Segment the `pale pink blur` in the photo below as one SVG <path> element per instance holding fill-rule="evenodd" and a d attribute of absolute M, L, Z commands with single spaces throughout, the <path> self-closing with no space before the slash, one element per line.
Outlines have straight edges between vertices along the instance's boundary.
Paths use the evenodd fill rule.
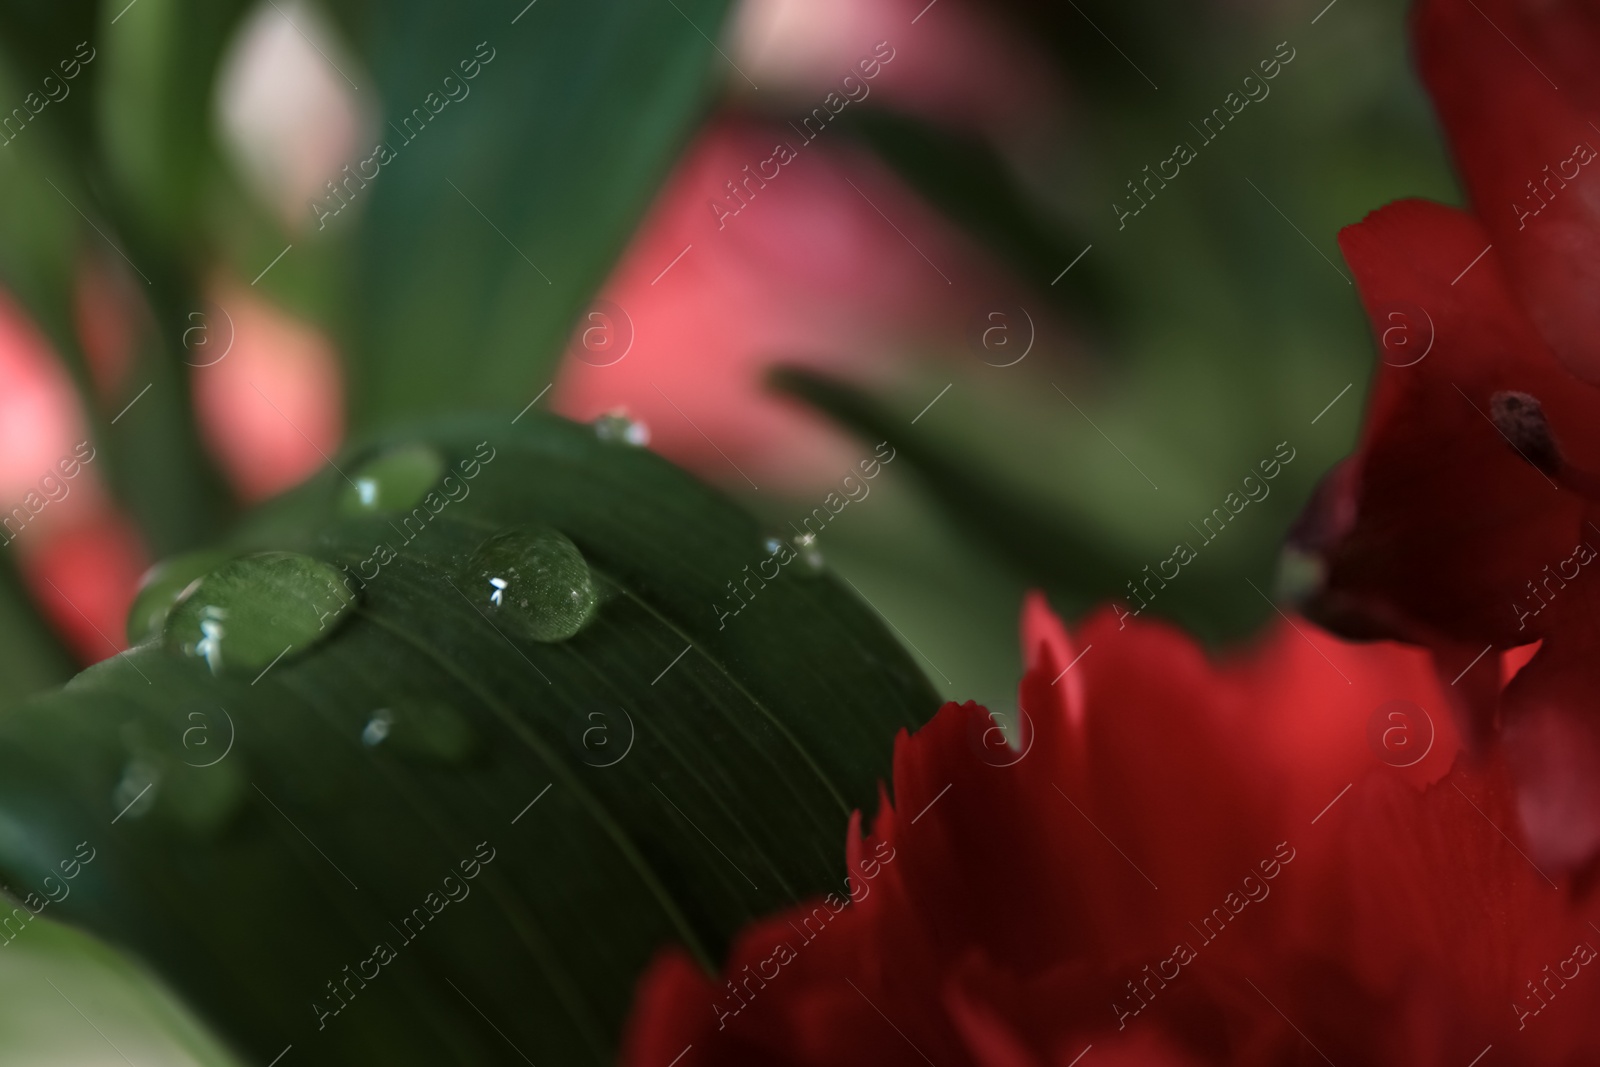
<path fill-rule="evenodd" d="M 734 60 L 764 94 L 776 92 L 803 99 L 825 92 L 880 40 L 896 49 L 895 72 L 872 87 L 879 101 L 939 122 L 994 135 L 1003 142 L 1040 133 L 1058 121 L 1066 97 L 1058 77 L 1032 44 L 980 5 L 959 0 L 756 0 L 745 0 L 738 8 L 726 35 Z M 737 76 L 731 81 L 735 88 L 750 86 Z"/>
<path fill-rule="evenodd" d="M 238 283 L 223 281 L 214 285 L 207 329 L 216 335 L 208 344 L 220 344 L 231 329 L 232 346 L 220 360 L 214 351 L 197 361 L 210 364 L 192 369 L 190 378 L 202 437 L 243 500 L 257 501 L 291 487 L 321 468 L 338 449 L 343 436 L 343 389 L 338 358 L 331 342 L 318 330 L 279 309 Z"/>

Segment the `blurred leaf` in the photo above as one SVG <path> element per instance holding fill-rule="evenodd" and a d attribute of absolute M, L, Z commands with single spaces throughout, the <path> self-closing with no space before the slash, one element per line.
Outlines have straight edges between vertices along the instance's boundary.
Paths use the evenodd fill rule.
<path fill-rule="evenodd" d="M 21 927 L 13 914 L 8 932 L 14 937 L 0 954 L 0 1032 L 5 1034 L 4 1062 L 39 1067 L 82 1067 L 86 1064 L 115 1064 L 118 1051 L 140 1067 L 233 1067 L 237 1062 L 153 975 L 107 946 L 80 932 L 51 921 L 48 909 Z M 77 1012 L 81 1006 L 93 1023 Z M 115 1040 L 115 1052 L 106 1042 Z"/>
<path fill-rule="evenodd" d="M 45 623 L 23 584 L 13 562 L 14 556 L 0 557 L 0 677 L 6 678 L 6 685 L 0 689 L 0 710 L 8 708 L 49 687 L 61 683 L 70 677 L 75 667 L 72 657 L 53 635 L 53 629 Z M 0 548 L 0 552 L 12 553 L 16 549 Z"/>
<path fill-rule="evenodd" d="M 94 40 L 101 4 L 87 1 L 65 4 L 40 4 L 24 0 L 0 0 L 0 46 L 18 84 L 9 87 L 14 96 L 1 105 L 0 114 L 10 115 L 12 107 L 23 106 L 24 97 L 32 91 L 49 100 L 37 117 L 45 128 L 55 130 L 43 135 L 84 150 L 90 141 L 92 111 L 80 104 L 69 108 L 65 103 L 75 96 L 92 97 L 100 72 L 92 62 L 84 67 L 74 61 L 79 44 Z M 18 141 L 37 132 L 32 121 L 18 134 L 6 133 Z M 62 74 L 77 69 L 76 77 L 67 80 Z M 43 79 L 53 77 L 54 83 L 47 87 Z"/>
<path fill-rule="evenodd" d="M 215 138 L 215 84 L 222 53 L 251 4 L 243 0 L 142 0 L 122 11 L 115 26 L 107 26 L 101 38 L 99 119 L 102 153 L 128 239 L 148 257 L 159 255 L 164 262 L 146 267 L 168 271 L 186 267 L 196 277 L 209 265 L 210 253 L 204 227 L 209 189 L 224 173 Z"/>
<path fill-rule="evenodd" d="M 84 840 L 97 851 L 57 915 L 138 951 L 258 1063 L 292 1045 L 300 1063 L 609 1063 L 636 975 L 659 945 L 681 941 L 708 964 L 745 921 L 837 883 L 845 820 L 887 772 L 894 731 L 926 720 L 938 698 L 880 622 L 843 587 L 796 558 L 763 586 L 748 577 L 769 554 L 758 522 L 657 456 L 555 419 L 529 414 L 516 428 L 459 421 L 387 443 L 427 442 L 453 470 L 487 455 L 475 478 L 444 483 L 460 501 L 394 517 L 343 517 L 354 489 L 330 470 L 257 516 L 235 547 L 297 550 L 369 573 L 376 544 L 396 546 L 347 620 L 320 644 L 265 671 L 213 677 L 201 664 L 148 643 L 86 672 L 64 690 L 0 717 L 0 869 L 11 886 L 34 886 Z M 593 621 L 569 640 L 539 644 L 488 618 L 490 586 L 470 560 L 483 541 L 508 527 L 537 523 L 562 531 L 580 548 L 605 596 Z M 358 480 L 373 452 L 365 449 L 339 464 Z M 473 882 L 458 866 L 492 853 Z M 431 907 L 459 882 L 471 896 Z M 729 584 L 749 580 L 738 615 Z M 370 959 L 383 941 L 397 956 L 384 965 Z"/>
<path fill-rule="evenodd" d="M 206 207 L 218 186 L 228 184 L 214 137 L 214 85 L 223 52 L 249 5 L 245 0 L 139 0 L 106 25 L 99 41 L 98 153 L 92 173 L 95 198 L 84 206 L 91 215 L 103 212 L 119 242 L 118 253 L 138 276 L 150 316 L 140 323 L 135 360 L 114 410 L 120 413 L 147 384 L 150 389 L 115 427 L 107 427 L 112 465 L 124 497 L 156 554 L 169 554 L 217 536 L 231 508 L 231 495 L 200 439 L 194 419 L 185 338 L 196 324 L 220 333 L 224 327 L 204 295 L 205 279 L 216 260 Z"/>
<path fill-rule="evenodd" d="M 866 110 L 844 121 L 915 189 L 949 217 L 999 254 L 1023 281 L 1082 327 L 1101 325 L 1113 293 L 1093 262 L 1080 266 L 1071 285 L 1057 288 L 1051 284 L 1084 250 L 1089 240 L 1048 216 L 1019 185 L 1001 155 L 983 139 L 938 126 L 904 114 L 881 110 Z"/>
<path fill-rule="evenodd" d="M 156 552 L 172 552 L 218 532 L 229 498 L 195 431 L 181 337 L 201 304 L 198 279 L 210 263 L 200 235 L 203 180 L 210 178 L 210 83 L 224 38 L 240 5 L 168 0 L 144 0 L 122 10 L 115 26 L 97 24 L 96 5 L 79 5 L 49 24 L 16 5 L 0 5 L 0 35 L 13 50 L 38 49 L 9 59 L 13 81 L 43 60 L 49 68 L 71 60 L 79 69 L 59 101 L 48 106 L 4 151 L 0 178 L 7 200 L 0 274 L 24 302 L 71 371 L 98 441 L 106 448 L 106 469 L 112 487 Z M 136 316 L 135 358 L 126 378 L 127 391 L 101 407 L 78 343 L 74 293 L 79 266 L 93 255 L 130 279 L 149 316 Z M 138 396 L 142 409 L 126 421 L 114 417 Z"/>
<path fill-rule="evenodd" d="M 782 367 L 773 374 L 773 387 L 807 402 L 864 439 L 895 441 L 895 447 L 921 475 L 929 491 L 943 504 L 950 520 L 1033 580 L 1080 593 L 1103 583 L 1105 576 L 1125 569 L 1129 560 L 1086 536 L 1083 524 L 1067 522 L 1040 506 L 1031 496 L 1007 490 L 990 472 L 977 469 L 937 445 L 929 435 L 906 429 L 905 420 L 865 391 L 842 381 L 796 367 Z"/>
<path fill-rule="evenodd" d="M 1142 552 L 1128 540 L 1108 533 L 1079 509 L 1076 497 L 1090 461 L 1075 458 L 1063 463 L 1047 452 L 1027 452 L 1031 463 L 1047 462 L 1061 484 L 1054 493 L 1028 491 L 1012 480 L 1016 472 L 977 464 L 936 442 L 934 433 L 916 430 L 890 406 L 853 385 L 793 366 L 775 372 L 773 386 L 810 404 L 865 440 L 892 439 L 951 523 L 1028 584 L 1049 591 L 1060 609 L 1077 614 L 1098 603 L 1116 599 L 1131 607 L 1128 584 L 1144 582 L 1179 541 L 1204 549 L 1208 543 L 1193 526 L 1176 525 L 1161 550 Z M 1160 584 L 1150 606 L 1153 614 L 1177 620 L 1195 635 L 1212 643 L 1234 638 L 1256 627 L 1271 606 L 1245 579 L 1266 583 L 1274 565 L 1273 549 L 1296 508 L 1295 498 L 1279 492 L 1274 519 L 1254 522 L 1255 533 L 1243 541 L 1236 534 L 1227 547 L 1196 553 L 1197 558 L 1180 567 L 1181 580 Z M 1216 503 L 1221 503 L 1226 489 L 1216 492 Z"/>
<path fill-rule="evenodd" d="M 92 63 L 66 84 L 67 96 L 46 106 L 19 134 L 0 131 L 0 204 L 0 276 L 56 347 L 84 398 L 90 395 L 89 371 L 75 340 L 72 295 L 83 220 L 61 184 L 88 152 L 89 124 L 93 109 L 91 88 L 97 74 Z M 53 68 L 51 60 L 41 69 L 39 57 L 57 55 L 63 60 L 73 59 L 73 32 L 87 29 L 68 19 L 40 19 L 37 5 L 0 1 L 0 90 L 19 107 L 27 93 L 40 91 L 44 71 Z M 93 7 L 86 4 L 75 13 L 81 20 Z"/>
<path fill-rule="evenodd" d="M 619 0 L 604 4 L 541 3 L 528 6 L 485 0 L 447 6 L 410 0 L 371 13 L 365 39 L 388 121 L 383 135 L 396 155 L 353 200 L 367 199 L 357 270 L 361 292 L 350 328 L 353 413 L 360 424 L 386 423 L 405 415 L 466 407 L 518 409 L 550 380 L 573 322 L 606 275 L 676 155 L 703 115 L 711 89 L 728 75 L 708 38 L 717 36 L 728 0 Z M 458 64 L 492 55 L 473 81 L 461 82 Z M 443 79 L 453 76 L 471 94 L 450 104 Z M 403 121 L 418 109 L 431 120 L 408 138 Z M 428 116 L 429 93 L 444 110 Z"/>

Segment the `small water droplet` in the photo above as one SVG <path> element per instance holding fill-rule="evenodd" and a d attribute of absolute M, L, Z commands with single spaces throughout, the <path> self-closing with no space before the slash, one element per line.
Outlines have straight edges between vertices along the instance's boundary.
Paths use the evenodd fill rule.
<path fill-rule="evenodd" d="M 242 756 L 234 753 L 231 758 L 205 768 L 173 768 L 173 773 L 162 780 L 160 819 L 176 824 L 190 835 L 205 840 L 213 839 L 230 825 L 243 806 L 248 790 Z"/>
<path fill-rule="evenodd" d="M 126 621 L 126 633 L 131 645 L 160 635 L 162 625 L 172 608 L 182 597 L 189 586 L 231 558 L 233 553 L 214 549 L 183 553 L 157 563 L 144 573 Z"/>
<path fill-rule="evenodd" d="M 361 737 L 363 744 L 369 747 L 375 747 L 382 743 L 388 736 L 394 720 L 392 712 L 385 708 L 374 711 L 362 730 Z"/>
<path fill-rule="evenodd" d="M 422 501 L 430 489 L 438 483 L 445 470 L 445 461 L 432 447 L 421 444 L 407 444 L 386 449 L 368 460 L 351 473 L 350 482 L 341 494 L 339 511 L 349 516 L 389 513 L 410 509 Z"/>
<path fill-rule="evenodd" d="M 464 763 L 479 749 L 479 737 L 465 717 L 450 706 L 438 702 L 407 701 L 392 708 L 379 709 L 372 714 L 362 732 L 363 743 L 370 747 L 382 745 L 384 750 L 403 757 L 425 762 Z"/>
<path fill-rule="evenodd" d="M 125 764 L 122 774 L 112 793 L 111 802 L 115 821 L 140 819 L 154 807 L 161 777 L 160 767 L 150 760 L 135 755 Z"/>
<path fill-rule="evenodd" d="M 817 546 L 815 534 L 807 533 L 796 536 L 793 540 L 795 546 L 798 551 L 806 572 L 815 574 L 822 572 L 825 566 L 825 561 L 820 550 Z"/>
<path fill-rule="evenodd" d="M 1298 605 L 1305 605 L 1322 589 L 1326 580 L 1326 566 L 1322 559 L 1313 553 L 1291 546 L 1287 546 L 1280 552 L 1274 583 L 1274 599 Z"/>
<path fill-rule="evenodd" d="M 260 672 L 281 657 L 306 649 L 331 633 L 356 604 L 356 597 L 334 566 L 296 553 L 268 552 L 229 560 L 190 585 L 163 625 L 163 642 L 170 651 L 205 661 L 212 672 Z"/>
<path fill-rule="evenodd" d="M 647 425 L 619 410 L 606 413 L 596 418 L 592 424 L 596 434 L 602 440 L 620 442 L 636 446 L 648 445 L 651 435 Z"/>
<path fill-rule="evenodd" d="M 560 532 L 547 527 L 527 526 L 507 530 L 490 538 L 477 549 L 467 570 L 475 599 L 491 620 L 538 642 L 564 641 L 579 632 L 594 615 L 600 597 L 592 574 L 578 547 Z"/>

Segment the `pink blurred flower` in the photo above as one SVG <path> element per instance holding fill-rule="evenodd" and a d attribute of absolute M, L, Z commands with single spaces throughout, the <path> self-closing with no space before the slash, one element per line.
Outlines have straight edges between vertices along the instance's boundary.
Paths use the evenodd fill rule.
<path fill-rule="evenodd" d="M 106 505 L 82 521 L 39 542 L 28 554 L 23 577 L 44 615 L 82 663 L 94 663 L 116 654 L 126 647 L 125 622 L 140 580 L 150 561 L 136 530 L 118 511 Z"/>
<path fill-rule="evenodd" d="M 873 87 L 881 102 L 937 121 L 1008 139 L 1038 132 L 1056 122 L 1065 93 L 1058 77 L 1036 48 L 983 5 L 954 0 L 744 0 L 729 25 L 730 51 L 741 69 L 766 93 L 775 91 L 806 99 L 824 94 L 876 43 L 886 41 L 897 51 L 894 74 Z"/>
<path fill-rule="evenodd" d="M 619 408 L 647 422 L 660 452 L 728 485 L 811 484 L 851 460 L 850 448 L 814 414 L 767 391 L 764 380 L 774 361 L 799 362 L 859 379 L 888 379 L 910 359 L 962 351 L 969 326 L 985 308 L 1024 288 L 838 128 L 828 114 L 886 105 L 986 134 L 1008 151 L 1057 121 L 1064 92 L 1037 51 L 982 8 L 959 0 L 747 1 L 728 27 L 729 88 L 771 110 L 788 109 L 796 122 L 731 115 L 712 121 L 685 155 L 602 293 L 601 317 L 581 319 L 555 391 L 554 407 L 580 420 Z"/>
<path fill-rule="evenodd" d="M 896 363 L 921 350 L 955 347 L 985 294 L 998 290 L 998 273 L 983 256 L 877 163 L 842 143 L 841 132 L 825 129 L 811 146 L 786 125 L 726 117 L 709 127 L 683 160 L 601 295 L 630 321 L 634 341 L 624 357 L 583 349 L 583 320 L 558 383 L 553 404 L 564 414 L 583 420 L 621 406 L 650 425 L 655 448 L 675 460 L 727 484 L 807 482 L 851 461 L 852 452 L 814 415 L 766 390 L 764 378 L 775 361 L 795 361 L 860 377 L 883 377 Z M 780 142 L 793 146 L 797 156 L 763 185 L 759 173 Z M 738 179 L 746 205 L 734 216 L 726 183 Z"/>
<path fill-rule="evenodd" d="M 110 503 L 95 462 L 79 463 L 89 434 L 73 386 L 47 340 L 8 295 L 0 292 L 0 513 L 9 518 L 0 551 L 10 551 L 42 611 L 77 655 L 87 663 L 107 657 L 122 649 L 123 622 L 140 574 L 148 563 L 137 535 Z M 116 347 L 117 319 L 102 316 L 94 320 L 97 347 L 107 352 Z M 68 461 L 77 473 L 65 478 L 62 461 Z M 109 282 L 104 275 L 91 285 Z"/>
<path fill-rule="evenodd" d="M 343 431 L 342 379 L 333 345 L 317 330 L 235 284 L 221 281 L 214 288 L 214 305 L 204 326 L 209 333 L 205 352 L 190 375 L 202 437 L 240 495 L 248 501 L 259 500 L 289 488 L 320 468 L 339 447 Z"/>

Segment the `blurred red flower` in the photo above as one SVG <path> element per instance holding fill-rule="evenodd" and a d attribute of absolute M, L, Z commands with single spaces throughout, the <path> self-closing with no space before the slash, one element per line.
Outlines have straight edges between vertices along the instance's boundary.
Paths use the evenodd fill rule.
<path fill-rule="evenodd" d="M 1348 645 L 1292 622 L 1278 628 L 1250 655 L 1213 666 L 1189 639 L 1159 623 L 1120 628 L 1108 612 L 1091 619 L 1074 641 L 1039 599 L 1031 600 L 1022 627 L 1030 662 L 1019 692 L 1024 724 L 1003 734 L 980 706 L 947 704 L 925 729 L 896 739 L 892 790 L 865 838 L 857 814 L 847 835 L 848 875 L 836 892 L 756 924 L 737 938 L 722 977 L 711 979 L 679 951 L 667 951 L 643 977 L 622 1060 L 631 1067 L 851 1063 L 1004 1067 L 1085 1064 L 1469 1063 L 1492 1044 L 1513 1062 L 1544 1065 L 1600 1055 L 1600 1037 L 1586 1021 L 1600 1003 L 1600 974 L 1589 974 L 1600 931 L 1507 837 L 1509 794 L 1500 771 L 1451 768 L 1459 745 L 1441 708 L 1444 698 L 1425 655 L 1390 644 Z M 1412 751 L 1372 726 L 1409 731 Z"/>
<path fill-rule="evenodd" d="M 1592 662 L 1600 581 L 1590 576 L 1600 543 L 1594 508 L 1600 494 L 1600 277 L 1600 131 L 1589 118 L 1600 95 L 1593 59 L 1600 51 L 1600 14 L 1575 2 L 1425 0 L 1414 17 L 1420 65 L 1465 179 L 1476 214 L 1421 201 L 1394 203 L 1343 232 L 1341 242 L 1377 335 L 1382 358 L 1360 447 L 1329 479 L 1302 521 L 1295 540 L 1322 565 L 1321 587 L 1305 607 L 1312 618 L 1348 636 L 1392 636 L 1432 647 L 1456 694 L 1473 742 L 1501 738 L 1518 787 L 1518 811 L 1537 860 L 1561 871 L 1582 867 L 1600 857 L 1600 721 L 1589 706 L 1599 677 Z M 1543 642 L 1529 667 L 1502 696 L 1487 651 Z"/>

